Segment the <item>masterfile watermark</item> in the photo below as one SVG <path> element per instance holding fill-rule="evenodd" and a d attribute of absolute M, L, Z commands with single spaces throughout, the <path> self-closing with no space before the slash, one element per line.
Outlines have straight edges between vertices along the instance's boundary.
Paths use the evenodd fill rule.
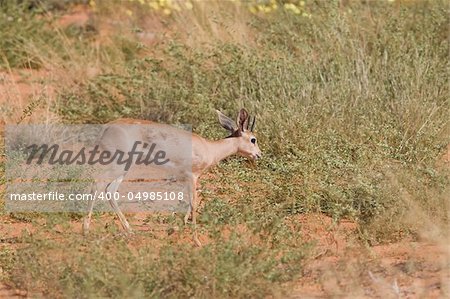
<path fill-rule="evenodd" d="M 45 159 L 48 155 L 47 163 L 51 165 L 57 164 L 64 165 L 81 165 L 85 164 L 92 165 L 98 164 L 103 165 L 108 165 L 114 163 L 120 165 L 124 165 L 124 170 L 128 171 L 133 164 L 138 165 L 149 165 L 153 163 L 156 165 L 164 165 L 171 160 L 166 158 L 166 153 L 163 149 L 155 151 L 156 143 L 150 144 L 145 142 L 135 141 L 131 150 L 126 152 L 116 149 L 114 153 L 107 150 L 99 150 L 100 145 L 95 145 L 93 149 L 89 150 L 83 147 L 77 152 L 72 150 L 65 149 L 61 150 L 59 144 L 54 144 L 50 146 L 46 144 L 39 145 L 34 143 L 26 148 L 28 156 L 25 162 L 29 165 L 33 163 L 38 164 L 43 164 Z M 139 152 L 138 148 L 141 144 L 143 150 Z M 86 158 L 86 152 L 89 154 Z M 37 156 L 40 151 L 40 155 Z"/>
<path fill-rule="evenodd" d="M 56 191 L 52 191 L 45 193 L 38 193 L 34 192 L 30 193 L 10 193 L 7 198 L 12 201 L 86 201 L 97 200 L 106 201 L 113 200 L 117 201 L 124 199 L 131 201 L 174 201 L 176 200 L 181 201 L 185 200 L 183 192 L 170 192 L 166 191 L 144 192 L 127 192 L 125 195 L 118 192 L 110 193 L 112 192 L 88 193 L 63 193 Z"/>
<path fill-rule="evenodd" d="M 180 134 L 180 129 L 169 126 L 159 128 L 149 125 L 105 124 L 107 125 L 7 125 L 5 133 L 6 165 L 5 169 L 6 183 L 5 209 L 10 212 L 34 211 L 41 212 L 86 212 L 90 202 L 96 201 L 94 211 L 112 211 L 110 202 L 115 200 L 123 212 L 162 211 L 187 211 L 192 192 L 188 175 L 192 172 L 192 137 L 189 125 L 183 128 L 185 133 Z"/>

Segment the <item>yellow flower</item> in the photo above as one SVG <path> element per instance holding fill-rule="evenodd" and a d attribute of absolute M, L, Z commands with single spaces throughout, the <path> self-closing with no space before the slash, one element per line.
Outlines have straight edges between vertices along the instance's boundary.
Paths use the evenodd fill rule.
<path fill-rule="evenodd" d="M 263 12 L 266 13 L 270 13 L 272 10 L 272 8 L 268 6 L 264 6 L 263 8 Z"/>
<path fill-rule="evenodd" d="M 193 5 L 190 1 L 186 1 L 185 4 L 186 8 L 189 10 L 193 9 Z"/>
<path fill-rule="evenodd" d="M 292 12 L 296 14 L 300 14 L 301 12 L 298 8 L 298 7 L 291 3 L 285 3 L 284 6 L 285 9 Z"/>
<path fill-rule="evenodd" d="M 311 18 L 311 14 L 309 14 L 305 12 L 303 12 L 302 15 L 304 17 Z"/>
<path fill-rule="evenodd" d="M 89 2 L 89 6 L 94 9 L 95 9 L 96 5 L 96 4 L 95 0 L 90 0 Z"/>
<path fill-rule="evenodd" d="M 151 8 L 155 10 L 159 10 L 160 7 L 158 3 L 154 1 L 150 2 L 148 4 Z"/>

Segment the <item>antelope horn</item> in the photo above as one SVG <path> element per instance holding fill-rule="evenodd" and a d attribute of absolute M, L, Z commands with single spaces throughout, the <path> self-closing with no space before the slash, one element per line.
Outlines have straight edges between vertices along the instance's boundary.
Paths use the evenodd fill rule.
<path fill-rule="evenodd" d="M 255 124 L 256 116 L 254 116 L 253 121 L 251 126 L 251 130 L 249 130 L 253 132 Z"/>

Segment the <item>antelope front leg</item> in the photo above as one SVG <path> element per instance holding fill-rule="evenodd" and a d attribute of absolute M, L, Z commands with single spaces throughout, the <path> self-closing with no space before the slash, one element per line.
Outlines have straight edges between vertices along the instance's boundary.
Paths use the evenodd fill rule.
<path fill-rule="evenodd" d="M 188 210 L 185 215 L 184 220 L 184 224 L 187 225 L 188 220 L 192 213 L 192 200 L 190 200 Z"/>
<path fill-rule="evenodd" d="M 200 247 L 202 246 L 201 242 L 199 241 L 196 226 L 196 218 L 197 198 L 198 198 L 197 191 L 197 178 L 193 177 L 190 184 L 189 189 L 189 205 L 188 210 L 184 218 L 184 222 L 186 226 L 187 223 L 189 218 L 189 216 L 191 216 L 193 225 L 193 240 L 196 245 Z"/>
<path fill-rule="evenodd" d="M 194 190 L 192 193 L 193 193 L 193 198 L 190 198 L 188 209 L 188 210 L 185 215 L 184 219 L 184 223 L 186 226 L 189 219 L 190 215 L 192 220 L 194 217 L 193 213 L 195 213 L 196 209 L 196 205 L 198 202 L 197 197 L 198 199 L 197 189 L 198 191 L 198 179 L 194 179 L 193 181 L 194 181 L 193 185 L 195 189 Z M 193 208 L 193 206 L 195 203 L 195 208 Z"/>

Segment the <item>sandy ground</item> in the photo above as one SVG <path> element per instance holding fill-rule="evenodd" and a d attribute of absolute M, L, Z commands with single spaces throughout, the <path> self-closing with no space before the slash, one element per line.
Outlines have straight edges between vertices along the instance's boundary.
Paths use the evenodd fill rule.
<path fill-rule="evenodd" d="M 406 240 L 402 242 L 381 245 L 370 247 L 364 247 L 355 238 L 356 224 L 349 222 L 342 222 L 338 225 L 334 224 L 330 218 L 319 214 L 298 215 L 296 220 L 300 222 L 304 239 L 313 243 L 315 252 L 307 259 L 303 273 L 298 280 L 285 286 L 285 290 L 290 298 L 448 298 L 450 294 L 450 247 L 426 242 L 415 242 Z M 23 231 L 33 231 L 37 228 L 31 224 L 15 221 L 4 215 L 0 220 L 3 224 L 0 229 L 0 248 L 21 246 L 15 242 L 21 235 Z M 130 247 L 137 247 L 146 240 L 145 235 L 150 230 L 145 223 L 145 214 L 136 214 L 130 218 L 133 228 L 141 233 L 130 240 Z M 30 295 L 24 290 L 18 290 L 0 282 L 0 298 L 29 298 L 36 297 L 36 293 Z M 184 243 L 192 243 L 190 230 L 179 230 L 169 236 L 174 241 Z M 103 225 L 113 220 L 113 216 L 108 214 L 93 222 L 93 226 Z M 72 230 L 81 234 L 81 221 L 71 223 Z M 151 230 L 152 235 L 157 236 L 163 233 L 167 239 L 167 231 L 162 227 L 159 231 Z M 208 243 L 206 236 L 201 236 L 202 242 Z"/>
<path fill-rule="evenodd" d="M 302 215 L 304 235 L 317 242 L 317 255 L 307 261 L 303 275 L 294 288 L 292 294 L 292 298 L 328 298 L 332 297 L 343 298 L 446 298 L 450 296 L 450 248 L 446 241 L 438 244 L 427 241 L 416 242 L 408 240 L 400 242 L 367 247 L 362 246 L 355 238 L 356 225 L 346 222 L 333 226 L 330 218 L 320 215 Z"/>

